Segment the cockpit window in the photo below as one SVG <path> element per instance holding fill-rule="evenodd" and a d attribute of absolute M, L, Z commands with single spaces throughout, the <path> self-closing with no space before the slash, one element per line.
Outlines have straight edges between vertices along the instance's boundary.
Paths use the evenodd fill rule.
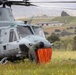
<path fill-rule="evenodd" d="M 32 35 L 33 34 L 29 26 L 20 26 L 18 27 L 17 28 L 18 34 L 20 38 L 27 37 L 25 36 Z"/>
<path fill-rule="evenodd" d="M 45 37 L 42 27 L 38 26 L 32 26 L 33 29 L 36 35 L 41 35 L 39 36 Z"/>
<path fill-rule="evenodd" d="M 17 41 L 17 38 L 15 33 L 13 29 L 11 29 L 10 32 L 9 38 L 9 42 Z"/>

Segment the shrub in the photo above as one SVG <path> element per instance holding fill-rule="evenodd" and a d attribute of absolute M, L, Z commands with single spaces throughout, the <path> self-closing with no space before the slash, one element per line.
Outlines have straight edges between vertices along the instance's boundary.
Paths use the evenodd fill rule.
<path fill-rule="evenodd" d="M 63 45 L 62 41 L 56 41 L 54 44 L 53 48 L 55 49 L 59 49 L 57 50 L 62 49 L 63 49 Z"/>
<path fill-rule="evenodd" d="M 63 50 L 68 50 L 68 51 L 72 50 L 72 39 L 64 39 L 66 40 L 62 40 L 54 42 L 54 46 L 53 47 L 54 49 Z"/>
<path fill-rule="evenodd" d="M 76 50 L 76 36 L 74 36 L 73 39 L 73 46 L 72 44 L 73 50 Z"/>
<path fill-rule="evenodd" d="M 54 43 L 56 41 L 60 41 L 60 39 L 55 33 L 51 33 L 53 34 L 47 38 L 49 41 Z"/>
<path fill-rule="evenodd" d="M 55 32 L 62 32 L 58 29 L 55 29 Z"/>
<path fill-rule="evenodd" d="M 73 32 L 76 33 L 76 30 Z"/>

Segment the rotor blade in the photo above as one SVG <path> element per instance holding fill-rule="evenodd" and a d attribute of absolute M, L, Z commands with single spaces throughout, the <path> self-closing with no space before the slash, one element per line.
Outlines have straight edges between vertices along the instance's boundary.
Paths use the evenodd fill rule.
<path fill-rule="evenodd" d="M 31 2 L 26 2 L 29 0 L 24 0 L 26 1 L 8 1 L 4 3 L 8 6 L 15 5 L 28 6 L 37 6 L 34 4 L 29 3 Z"/>
<path fill-rule="evenodd" d="M 75 10 L 76 10 L 76 8 L 65 8 L 63 9 Z"/>
<path fill-rule="evenodd" d="M 0 2 L 0 6 L 2 4 L 1 0 Z"/>
<path fill-rule="evenodd" d="M 12 0 L 0 0 L 0 4 L 6 4 L 11 3 L 9 4 L 18 3 L 27 3 L 28 1 L 29 0 L 24 0 L 20 1 L 16 0 L 18 1 Z M 29 3 L 30 3 L 30 2 L 29 1 Z"/>
<path fill-rule="evenodd" d="M 25 3 L 27 2 L 19 1 L 8 1 L 5 3 L 13 3 L 11 4 L 16 3 Z"/>
<path fill-rule="evenodd" d="M 13 5 L 13 4 L 17 5 L 15 4 L 21 3 L 25 3 L 25 5 L 28 1 L 29 4 L 28 0 L 20 1 L 15 1 L 11 0 L 13 1 L 5 0 L 0 0 L 0 5 L 5 4 L 9 6 Z"/>
<path fill-rule="evenodd" d="M 8 0 L 0 0 L 0 2 L 4 3 L 5 2 Z"/>
<path fill-rule="evenodd" d="M 34 2 L 30 1 L 28 2 L 35 3 L 76 3 L 76 1 L 32 1 Z"/>
<path fill-rule="evenodd" d="M 14 3 L 27 3 L 25 2 L 34 3 L 76 3 L 76 1 L 34 1 L 24 0 L 20 1 L 16 0 L 18 1 L 12 0 L 8 1 L 10 0 L 0 0 L 0 3 L 11 3 L 9 2 Z"/>
<path fill-rule="evenodd" d="M 25 1 L 8 1 L 5 3 L 7 6 L 16 5 L 28 6 L 36 6 L 34 5 L 29 3 L 31 2 L 27 2 L 28 0 Z"/>
<path fill-rule="evenodd" d="M 7 2 L 28 2 L 30 0 L 0 0 L 0 2 L 4 3 Z"/>
<path fill-rule="evenodd" d="M 0 1 L 0 6 L 2 4 Z"/>
<path fill-rule="evenodd" d="M 31 3 L 37 6 L 38 7 L 46 8 L 47 9 L 52 9 L 50 8 L 55 9 L 53 8 L 62 9 L 67 9 L 72 10 L 76 10 L 75 6 L 74 5 L 76 4 L 65 4 L 65 7 L 63 3 L 59 4 L 46 3 Z"/>
<path fill-rule="evenodd" d="M 18 1 L 12 0 L 0 0 L 0 3 L 27 3 L 25 2 L 34 3 L 76 3 L 76 1 L 34 1 L 24 0 L 20 1 L 16 0 Z"/>
<path fill-rule="evenodd" d="M 20 3 L 14 3 L 11 5 L 15 5 L 26 6 L 37 6 L 33 4 L 28 4 Z"/>

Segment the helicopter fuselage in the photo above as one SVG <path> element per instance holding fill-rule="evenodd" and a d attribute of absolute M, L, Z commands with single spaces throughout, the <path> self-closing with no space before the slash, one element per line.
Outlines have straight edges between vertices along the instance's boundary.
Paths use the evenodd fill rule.
<path fill-rule="evenodd" d="M 37 26 L 31 25 L 31 26 L 27 24 L 22 23 L 24 22 L 20 22 L 12 21 L 13 22 L 7 21 L 8 22 L 4 21 L 6 22 L 2 21 L 4 22 L 0 22 L 0 26 L 2 25 L 2 27 L 0 27 L 0 58 L 1 59 L 5 57 L 8 57 L 9 60 L 11 57 L 14 58 L 23 58 L 28 57 L 28 52 L 30 47 L 35 44 L 39 42 L 43 42 L 46 48 L 47 47 L 51 47 L 50 41 L 49 43 L 45 38 L 43 31 L 40 29 L 43 29 L 39 26 Z"/>
<path fill-rule="evenodd" d="M 36 61 L 37 59 L 38 62 L 42 60 L 46 62 L 46 61 L 50 61 L 52 50 L 51 51 L 51 46 L 52 44 L 47 40 L 46 39 L 43 31 L 41 27 L 41 26 L 26 24 L 23 22 L 18 22 L 14 20 L 14 17 L 13 17 L 11 8 L 6 8 L 5 6 L 7 5 L 8 7 L 9 2 L 7 1 L 8 2 L 3 3 L 5 2 L 2 3 L 3 5 L 2 9 L 0 6 L 0 61 L 1 59 L 0 63 L 3 63 L 7 60 L 13 61 L 19 59 L 23 60 L 24 58 L 28 58 L 33 61 L 34 60 Z M 38 47 L 36 52 L 34 48 L 34 50 L 31 51 L 31 46 L 32 48 L 32 50 L 35 46 L 36 48 L 36 44 L 40 45 L 39 49 Z M 41 47 L 40 43 L 43 43 L 44 47 L 43 45 L 43 49 L 41 49 Z M 44 58 L 45 56 L 45 60 L 41 59 L 42 57 Z"/>

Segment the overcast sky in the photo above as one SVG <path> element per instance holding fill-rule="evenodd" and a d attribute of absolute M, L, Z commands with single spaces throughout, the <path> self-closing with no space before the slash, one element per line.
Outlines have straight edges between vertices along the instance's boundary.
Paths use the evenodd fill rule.
<path fill-rule="evenodd" d="M 66 8 L 76 8 L 76 3 L 32 3 L 41 7 L 45 7 L 49 8 L 53 7 Z M 45 2 L 52 1 L 76 1 L 76 0 L 28 0 L 31 2 L 44 2 L 47 1 Z M 24 1 L 22 0 L 8 0 L 11 1 Z"/>
<path fill-rule="evenodd" d="M 16 6 L 12 6 L 13 12 L 15 17 L 20 17 L 31 16 L 35 15 L 33 16 L 38 15 L 44 14 L 49 15 L 56 15 L 54 16 L 59 15 L 60 15 L 63 10 L 70 14 L 71 15 L 75 15 L 76 17 L 76 9 L 75 11 L 76 7 L 76 3 L 32 3 L 39 6 L 40 7 L 30 7 Z M 46 2 L 51 1 L 76 1 L 76 0 L 28 0 L 31 2 L 41 2 L 48 1 Z M 23 1 L 21 0 L 10 0 L 13 1 Z M 67 8 L 68 8 L 68 9 L 67 10 Z M 70 8 L 71 8 L 71 9 L 70 10 Z M 72 10 L 73 9 L 75 10 Z"/>

